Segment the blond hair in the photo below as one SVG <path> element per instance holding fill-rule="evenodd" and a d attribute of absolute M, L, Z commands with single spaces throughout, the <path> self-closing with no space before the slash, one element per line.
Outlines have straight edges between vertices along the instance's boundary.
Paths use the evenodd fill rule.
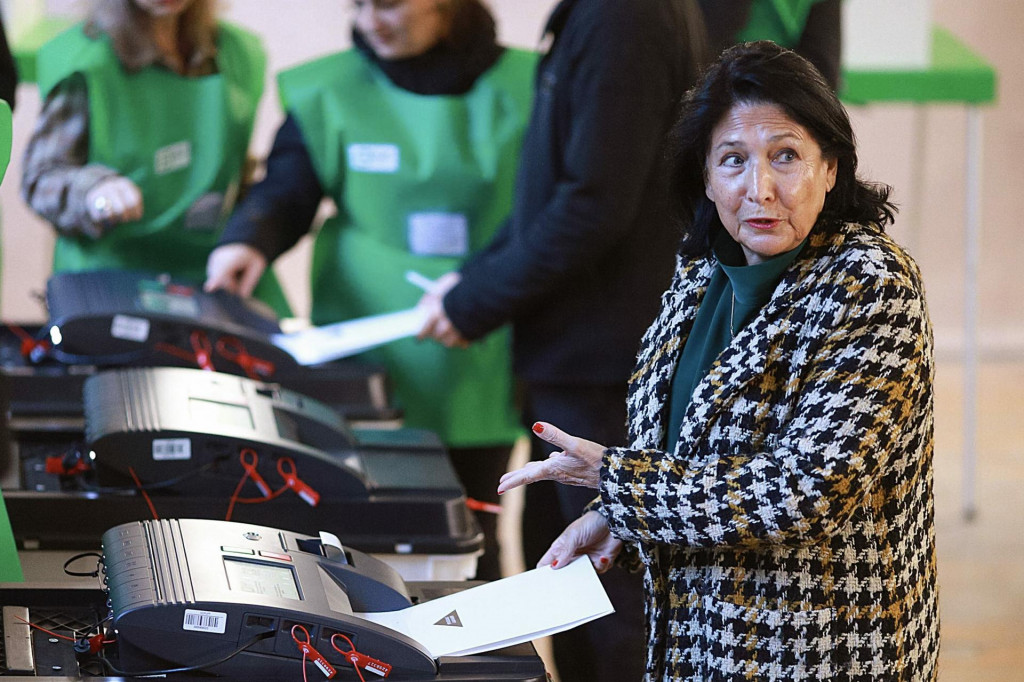
<path fill-rule="evenodd" d="M 86 22 L 86 34 L 94 37 L 103 33 L 110 38 L 113 49 L 123 67 L 129 71 L 136 71 L 154 62 L 159 56 L 159 51 L 152 39 L 152 16 L 136 4 L 135 0 L 95 0 Z M 179 45 L 186 66 L 194 66 L 196 61 L 216 54 L 217 25 L 214 0 L 193 0 L 180 17 Z"/>

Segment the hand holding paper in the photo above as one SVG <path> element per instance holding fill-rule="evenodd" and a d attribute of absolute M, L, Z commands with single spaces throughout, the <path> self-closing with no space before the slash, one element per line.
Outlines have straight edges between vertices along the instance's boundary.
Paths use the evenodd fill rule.
<path fill-rule="evenodd" d="M 406 275 L 406 280 L 426 292 L 416 307 L 400 311 L 354 319 L 292 333 L 275 335 L 272 340 L 274 344 L 291 354 L 300 365 L 312 365 L 354 355 L 390 342 L 416 335 L 425 339 L 427 327 L 437 325 L 438 309 L 444 315 L 441 303 L 444 294 L 458 282 L 458 273 L 450 273 L 435 281 L 410 270 Z M 452 345 L 466 345 L 465 341 L 454 339 Z"/>
<path fill-rule="evenodd" d="M 589 511 L 568 526 L 551 545 L 539 562 L 539 566 L 550 564 L 554 569 L 568 564 L 583 556 L 587 557 L 599 573 L 605 573 L 610 568 L 623 546 L 623 542 L 611 534 L 607 519 L 596 511 Z"/>
<path fill-rule="evenodd" d="M 427 319 L 417 336 L 420 339 L 432 338 L 449 348 L 454 347 L 466 348 L 470 342 L 464 338 L 448 317 L 443 305 L 444 296 L 461 281 L 461 275 L 457 272 L 449 272 L 436 280 L 432 281 L 415 272 L 411 271 L 406 274 L 407 280 L 424 289 L 425 293 L 416 306 L 427 310 Z"/>

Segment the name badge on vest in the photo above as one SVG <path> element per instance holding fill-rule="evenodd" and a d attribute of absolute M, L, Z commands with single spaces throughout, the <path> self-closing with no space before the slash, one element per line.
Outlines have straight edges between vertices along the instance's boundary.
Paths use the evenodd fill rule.
<path fill-rule="evenodd" d="M 154 171 L 156 175 L 163 175 L 189 166 L 191 162 L 191 141 L 185 140 L 161 148 L 157 150 L 154 156 Z"/>
<path fill-rule="evenodd" d="M 455 257 L 467 255 L 469 248 L 468 221 L 465 215 L 456 213 L 426 212 L 408 215 L 408 240 L 410 253 L 422 256 L 442 256 Z"/>
<path fill-rule="evenodd" d="M 398 171 L 400 163 L 400 152 L 398 146 L 391 144 L 374 144 L 360 143 L 347 146 L 347 159 L 349 168 L 354 171 L 373 173 L 394 173 Z"/>

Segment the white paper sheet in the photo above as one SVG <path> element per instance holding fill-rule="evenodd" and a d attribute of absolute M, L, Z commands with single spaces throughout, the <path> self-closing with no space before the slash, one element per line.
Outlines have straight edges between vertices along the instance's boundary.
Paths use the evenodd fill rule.
<path fill-rule="evenodd" d="M 396 340 L 412 336 L 419 332 L 426 320 L 426 311 L 417 307 L 401 311 L 360 318 L 286 334 L 277 334 L 272 337 L 272 343 L 291 354 L 300 365 L 314 365 L 359 353 Z"/>
<path fill-rule="evenodd" d="M 589 559 L 581 557 L 568 566 L 555 570 L 548 566 L 536 569 L 393 612 L 356 614 L 362 617 L 405 634 L 423 645 L 434 657 L 473 654 L 515 644 L 560 632 L 609 614 L 614 610 Z"/>

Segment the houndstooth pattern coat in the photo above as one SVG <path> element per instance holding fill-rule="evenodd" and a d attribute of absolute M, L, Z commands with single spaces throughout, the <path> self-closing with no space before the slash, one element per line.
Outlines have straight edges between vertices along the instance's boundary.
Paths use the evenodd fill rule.
<path fill-rule="evenodd" d="M 755 680 L 934 681 L 939 646 L 932 490 L 933 404 L 932 336 L 918 267 L 899 247 L 875 226 L 848 224 L 829 232 L 815 232 L 758 316 L 737 335 L 693 393 L 675 452 L 662 452 L 671 380 L 715 264 L 709 258 L 682 263 L 662 302 L 661 314 L 645 335 L 628 399 L 631 447 L 606 450 L 602 472 L 600 508 L 615 535 L 634 545 L 645 568 L 649 639 L 648 680 Z"/>

